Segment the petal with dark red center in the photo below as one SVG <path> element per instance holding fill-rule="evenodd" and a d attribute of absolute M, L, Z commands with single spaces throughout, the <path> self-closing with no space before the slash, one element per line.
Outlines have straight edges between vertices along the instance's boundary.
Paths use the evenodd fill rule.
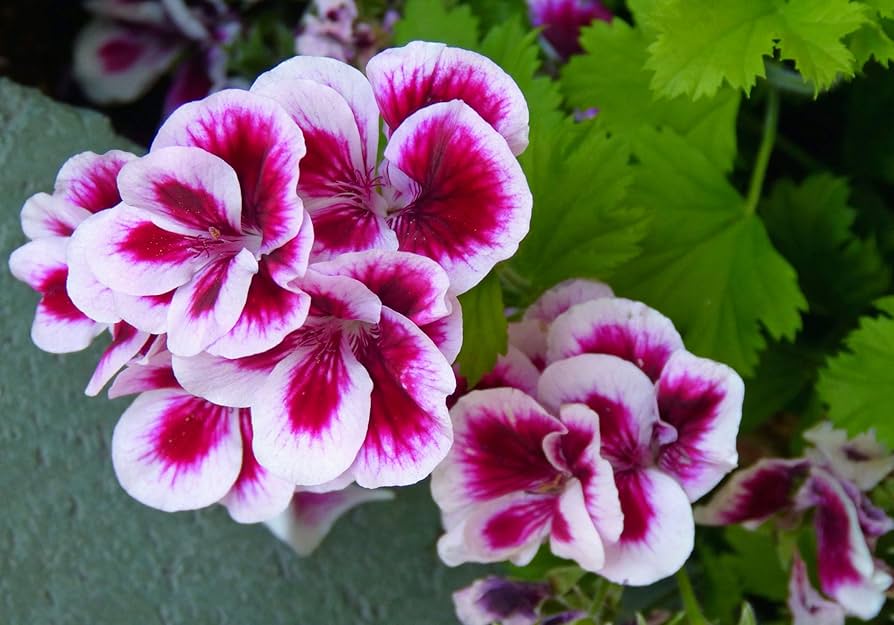
<path fill-rule="evenodd" d="M 448 272 L 454 292 L 461 293 L 473 287 L 500 261 L 511 257 L 529 228 L 532 197 L 522 170 L 503 139 L 467 105 L 456 101 L 428 106 L 409 117 L 395 131 L 385 150 L 387 179 L 401 197 L 401 206 L 392 209 L 389 220 L 398 237 L 401 250 L 420 254 L 436 261 Z"/>
<path fill-rule="evenodd" d="M 587 511 L 599 534 L 604 541 L 613 542 L 620 537 L 623 527 L 623 517 L 613 471 L 611 464 L 600 456 L 601 445 L 598 415 L 583 404 L 565 404 L 560 409 L 561 421 L 567 429 L 566 433 L 557 437 L 560 445 L 562 459 L 569 472 L 580 482 Z"/>
<path fill-rule="evenodd" d="M 823 597 L 815 589 L 810 581 L 806 565 L 797 552 L 794 556 L 789 584 L 789 595 L 787 604 L 792 613 L 793 620 L 792 625 L 845 625 L 845 611 L 840 605 Z"/>
<path fill-rule="evenodd" d="M 367 434 L 372 386 L 370 377 L 351 351 L 348 341 L 337 329 L 324 324 L 315 328 L 305 327 L 301 332 L 306 334 L 304 341 L 274 369 L 267 382 L 256 394 L 252 409 L 255 438 L 254 451 L 260 463 L 271 472 L 298 485 L 314 485 L 333 480 L 350 467 Z"/>
<path fill-rule="evenodd" d="M 252 433 L 250 412 L 246 409 L 239 409 L 239 422 L 242 439 L 242 461 L 239 474 L 231 489 L 220 503 L 226 507 L 231 517 L 239 523 L 256 523 L 270 520 L 280 514 L 288 507 L 294 493 L 294 484 L 273 475 L 258 463 L 252 450 Z"/>
<path fill-rule="evenodd" d="M 82 244 L 93 251 L 88 257 L 88 263 L 91 271 L 98 281 L 115 291 L 130 295 L 159 295 L 170 291 L 190 281 L 197 270 L 207 263 L 207 256 L 196 236 L 161 229 L 152 222 L 150 214 L 123 204 L 101 214 L 104 228 L 92 228 L 84 233 Z"/>
<path fill-rule="evenodd" d="M 316 271 L 330 275 L 341 275 L 350 277 L 362 283 L 380 299 L 383 305 L 401 314 L 420 326 L 440 319 L 450 314 L 447 294 L 450 284 L 447 276 L 437 263 L 419 255 L 402 252 L 370 251 L 340 255 L 335 261 L 313 265 Z"/>
<path fill-rule="evenodd" d="M 606 556 L 605 566 L 599 574 L 619 584 L 639 586 L 653 583 L 674 573 L 681 568 L 691 554 L 694 543 L 694 524 L 691 507 L 685 492 L 672 478 L 655 469 L 634 469 L 616 472 L 615 477 L 624 518 L 624 528 L 619 541 L 605 544 Z"/>
<path fill-rule="evenodd" d="M 837 479 L 824 470 L 814 468 L 798 497 L 798 507 L 815 506 L 814 523 L 816 535 L 818 576 L 821 590 L 842 605 L 848 613 L 868 621 L 877 616 L 885 600 L 885 592 L 892 584 L 892 577 L 876 565 L 861 529 L 856 508 Z"/>
<path fill-rule="evenodd" d="M 471 51 L 428 42 L 414 42 L 402 47 L 383 51 L 369 61 L 366 70 L 385 123 L 393 132 L 414 113 L 432 104 L 460 100 L 472 108 L 508 142 L 513 154 L 521 154 L 528 144 L 528 109 L 524 97 L 515 81 L 495 63 L 486 57 Z"/>
<path fill-rule="evenodd" d="M 24 234 L 30 239 L 53 237 L 70 237 L 80 223 L 90 216 L 89 211 L 66 201 L 62 198 L 44 193 L 37 193 L 26 200 L 21 212 L 21 223 Z"/>
<path fill-rule="evenodd" d="M 308 201 L 307 205 L 315 225 L 315 238 L 313 252 L 315 260 L 323 261 L 335 258 L 344 253 L 374 249 L 397 250 L 399 245 L 397 237 L 385 218 L 363 205 L 352 199 L 346 201 L 335 196 L 330 203 Z"/>
<path fill-rule="evenodd" d="M 311 296 L 310 315 L 316 317 L 334 317 L 338 319 L 377 323 L 381 317 L 382 305 L 378 297 L 357 280 L 344 276 L 334 276 L 321 273 L 311 268 L 304 277 L 293 284 Z"/>
<path fill-rule="evenodd" d="M 274 282 L 262 264 L 260 272 L 253 276 L 245 305 L 239 318 L 233 328 L 207 348 L 208 353 L 227 358 L 240 358 L 267 351 L 279 345 L 286 336 L 301 327 L 307 317 L 310 304 L 310 296 L 299 290 L 284 289 Z"/>
<path fill-rule="evenodd" d="M 137 158 L 134 154 L 119 150 L 111 150 L 103 154 L 84 152 L 72 157 L 65 162 L 56 177 L 54 196 L 59 196 L 71 204 L 93 213 L 114 207 L 121 202 L 116 178 L 123 166 Z"/>
<path fill-rule="evenodd" d="M 446 406 L 446 398 L 455 389 L 455 379 L 452 370 L 441 352 L 412 322 L 387 307 L 383 307 L 380 322 L 365 335 L 355 337 L 357 358 L 365 368 L 373 382 L 368 432 L 352 469 L 358 485 L 370 488 L 413 484 L 427 477 L 448 452 L 453 439 L 450 419 Z"/>
<path fill-rule="evenodd" d="M 544 439 L 552 434 L 560 435 L 566 431 L 558 419 L 545 412 L 535 400 L 516 389 L 502 388 L 472 392 L 460 398 L 450 413 L 454 430 L 454 444 L 446 458 L 433 472 L 431 483 L 432 495 L 442 512 L 447 530 L 455 526 L 455 519 L 473 504 L 500 498 L 513 493 L 550 491 L 560 482 L 561 473 L 544 451 Z"/>
<path fill-rule="evenodd" d="M 105 323 L 116 323 L 122 319 L 115 301 L 114 292 L 96 279 L 90 266 L 89 259 L 94 250 L 91 243 L 104 234 L 107 223 L 114 219 L 114 215 L 106 210 L 97 214 L 88 216 L 76 229 L 68 242 L 66 257 L 68 268 L 68 275 L 66 281 L 66 290 L 75 306 L 94 321 Z"/>
<path fill-rule="evenodd" d="M 74 75 L 89 99 L 100 104 L 128 102 L 138 99 L 168 69 L 182 50 L 183 42 L 176 36 L 157 29 L 149 29 L 106 20 L 95 20 L 90 22 L 81 30 L 75 43 L 74 56 Z"/>
<path fill-rule="evenodd" d="M 242 227 L 244 231 L 262 235 L 260 253 L 266 254 L 290 241 L 299 231 L 304 215 L 302 204 L 297 194 L 299 162 L 305 154 L 304 140 L 300 130 L 282 108 L 270 99 L 243 91 L 230 89 L 219 92 L 200 101 L 186 104 L 173 113 L 159 130 L 152 145 L 152 150 L 170 146 L 193 146 L 201 148 L 223 159 L 236 171 L 242 195 Z"/>
<path fill-rule="evenodd" d="M 860 490 L 869 491 L 894 470 L 894 455 L 883 445 L 876 440 L 874 431 L 865 432 L 849 440 L 845 431 L 836 429 L 828 422 L 822 422 L 804 433 L 804 438 L 816 447 L 816 452 L 810 454 L 821 462 L 829 464 L 835 474 L 853 482 Z"/>
<path fill-rule="evenodd" d="M 447 300 L 450 310 L 448 315 L 430 323 L 421 325 L 420 328 L 435 344 L 444 355 L 449 363 L 454 363 L 461 349 L 463 340 L 462 311 L 461 305 L 457 297 L 448 294 Z"/>
<path fill-rule="evenodd" d="M 537 394 L 537 385 L 540 373 L 523 353 L 509 344 L 506 354 L 498 357 L 493 369 L 481 378 L 475 388 L 480 389 L 507 387 L 516 388 L 533 397 Z"/>
<path fill-rule="evenodd" d="M 31 331 L 31 338 L 37 347 L 51 353 L 68 353 L 85 349 L 105 327 L 84 315 L 72 302 L 66 291 L 68 269 L 66 263 L 66 239 L 57 237 L 33 240 L 11 253 L 9 263 L 12 274 L 41 294 Z"/>
<path fill-rule="evenodd" d="M 573 306 L 593 300 L 613 297 L 614 293 L 608 285 L 597 281 L 581 279 L 570 279 L 560 283 L 545 292 L 525 311 L 523 319 L 528 320 L 535 319 L 550 323 Z"/>
<path fill-rule="evenodd" d="M 122 198 L 126 204 L 146 211 L 157 225 L 168 230 L 183 228 L 190 232 L 206 233 L 211 246 L 221 238 L 241 237 L 241 198 L 239 182 L 233 169 L 222 159 L 199 148 L 173 146 L 154 150 L 147 155 L 124 166 L 119 174 L 118 183 Z"/>
<path fill-rule="evenodd" d="M 556 556 L 574 561 L 584 569 L 593 572 L 598 572 L 604 564 L 604 550 L 601 538 L 588 512 L 584 499 L 582 487 L 578 480 L 572 479 L 566 484 L 564 492 L 559 496 L 557 506 L 551 523 L 550 542 L 551 550 Z"/>
<path fill-rule="evenodd" d="M 175 292 L 169 309 L 168 346 L 172 353 L 186 357 L 196 355 L 231 330 L 239 318 L 244 308 L 252 279 L 258 269 L 257 261 L 248 250 L 243 249 L 237 254 L 210 262 L 195 274 L 194 278 Z"/>
<path fill-rule="evenodd" d="M 651 442 L 658 418 L 658 411 L 653 383 L 635 365 L 614 356 L 585 354 L 553 363 L 543 372 L 538 387 L 538 397 L 546 408 L 558 412 L 560 405 L 571 403 L 585 404 L 599 415 L 602 454 L 615 468 L 646 465 L 652 462 Z"/>
<path fill-rule="evenodd" d="M 370 171 L 374 168 L 379 136 L 378 108 L 369 83 L 359 71 L 347 64 L 328 58 L 305 56 L 299 56 L 285 61 L 273 69 L 261 75 L 252 86 L 252 91 L 258 91 L 279 100 L 283 97 L 278 94 L 291 92 L 292 84 L 298 81 L 310 81 L 333 90 L 340 95 L 351 110 L 360 139 L 362 162 L 364 166 L 362 171 Z"/>
<path fill-rule="evenodd" d="M 683 348 L 682 339 L 669 319 L 642 303 L 620 298 L 602 298 L 574 306 L 555 320 L 550 327 L 548 335 L 548 363 L 584 353 L 608 354 L 622 358 L 636 365 L 646 373 L 652 381 L 657 381 L 668 359 L 674 352 Z"/>
<path fill-rule="evenodd" d="M 392 491 L 384 489 L 366 489 L 351 485 L 342 490 L 324 493 L 317 493 L 302 491 L 296 492 L 290 506 L 277 517 L 265 523 L 276 537 L 290 545 L 299 556 L 307 556 L 317 548 L 339 518 L 354 507 L 368 502 L 392 500 L 394 496 Z"/>
<path fill-rule="evenodd" d="M 140 352 L 150 338 L 149 333 L 141 332 L 123 321 L 112 327 L 112 342 L 103 353 L 91 378 L 84 393 L 89 396 L 96 396 L 118 371 Z"/>
<path fill-rule="evenodd" d="M 724 525 L 741 523 L 747 527 L 755 527 L 776 513 L 793 506 L 795 493 L 807 473 L 810 464 L 806 460 L 762 459 L 752 466 L 734 473 L 730 480 L 718 491 L 709 503 L 696 509 L 695 513 L 698 523 L 706 525 Z"/>
<path fill-rule="evenodd" d="M 657 386 L 659 414 L 662 421 L 673 426 L 677 432 L 676 440 L 660 448 L 658 463 L 662 470 L 671 475 L 683 486 L 691 501 L 695 501 L 716 486 L 723 477 L 737 465 L 736 439 L 738 432 L 744 395 L 744 385 L 739 375 L 728 366 L 706 359 L 696 357 L 685 351 L 677 351 L 671 356 L 663 370 Z"/>
<path fill-rule="evenodd" d="M 202 508 L 219 500 L 230 490 L 239 473 L 242 456 L 237 410 L 217 406 L 179 390 L 149 391 L 139 396 L 123 414 L 115 428 L 112 441 L 112 460 L 117 477 L 125 491 L 140 502 L 165 511 L 173 511 Z"/>

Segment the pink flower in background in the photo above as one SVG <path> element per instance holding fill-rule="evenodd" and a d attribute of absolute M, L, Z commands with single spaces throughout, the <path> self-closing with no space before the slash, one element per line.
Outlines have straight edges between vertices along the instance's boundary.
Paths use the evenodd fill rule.
<path fill-rule="evenodd" d="M 75 76 L 88 98 L 101 105 L 135 101 L 182 58 L 165 101 L 166 116 L 182 103 L 197 99 L 224 87 L 226 80 L 226 45 L 233 41 L 240 28 L 238 19 L 223 0 L 202 0 L 190 3 L 180 0 L 93 0 L 85 5 L 97 17 L 84 27 L 75 43 L 74 60 Z"/>
<path fill-rule="evenodd" d="M 358 11 L 354 0 L 315 0 L 312 9 L 308 7 L 295 40 L 295 52 L 301 55 L 330 57 L 353 65 L 360 68 L 364 67 L 371 57 L 384 47 L 390 37 L 391 29 L 397 18 L 397 13 L 391 10 L 387 11 L 381 25 L 358 21 Z"/>
<path fill-rule="evenodd" d="M 511 256 L 528 230 L 532 197 L 515 156 L 527 145 L 528 111 L 523 97 L 514 81 L 493 62 L 475 53 L 431 43 L 418 42 L 377 54 L 367 66 L 368 81 L 359 71 L 332 59 L 295 57 L 259 77 L 251 91 L 278 100 L 303 131 L 308 146 L 298 190 L 314 222 L 314 256 L 321 260 L 347 252 L 374 249 L 409 251 L 434 259 L 449 273 L 452 293 L 462 293 L 478 283 L 497 262 Z M 384 151 L 384 162 L 376 167 L 380 111 L 390 139 Z"/>
<path fill-rule="evenodd" d="M 543 27 L 543 38 L 560 59 L 564 60 L 572 55 L 582 51 L 579 41 L 581 29 L 596 20 L 611 21 L 614 15 L 598 0 L 527 0 L 532 26 Z"/>
<path fill-rule="evenodd" d="M 507 397 L 491 390 L 471 393 L 451 410 L 457 442 L 447 459 L 434 473 L 432 488 L 448 533 L 439 542 L 439 553 L 448 565 L 468 561 L 529 560 L 549 534 L 553 552 L 576 560 L 581 565 L 619 583 L 635 585 L 649 584 L 676 571 L 685 562 L 693 546 L 694 528 L 691 503 L 716 485 L 737 463 L 735 444 L 743 397 L 743 382 L 729 367 L 688 354 L 670 320 L 642 304 L 614 297 L 603 284 L 571 280 L 548 292 L 529 309 L 511 340 L 522 346 L 545 368 L 536 383 L 536 401 L 514 390 L 499 393 L 516 393 L 529 402 L 528 412 L 539 415 L 541 428 L 532 428 Z M 584 447 L 582 435 L 565 445 L 564 455 L 550 452 L 548 439 L 561 439 L 588 427 L 592 457 L 599 457 L 612 471 L 585 473 L 607 475 L 620 514 L 601 516 L 588 504 L 590 539 L 577 543 L 573 555 L 562 554 L 555 544 L 556 518 L 545 503 L 536 512 L 515 513 L 516 500 L 554 501 L 572 479 L 583 480 L 575 472 L 542 462 L 562 457 L 570 468 Z M 517 480 L 489 478 L 489 472 L 515 465 Z M 500 434 L 484 439 L 478 434 L 489 420 L 500 424 Z M 506 363 L 498 363 L 496 375 L 507 385 L 518 386 L 504 372 Z M 601 528 L 598 523 L 616 517 L 617 527 Z M 600 493 L 606 497 L 610 487 L 602 484 Z M 482 489 L 481 484 L 499 485 L 492 490 Z M 597 508 L 610 509 L 606 501 Z"/>
<path fill-rule="evenodd" d="M 568 611 L 544 617 L 539 615 L 539 606 L 553 595 L 553 591 L 548 583 L 541 582 L 516 581 L 489 575 L 454 593 L 452 597 L 457 617 L 462 625 L 489 625 L 496 622 L 506 625 L 561 625 L 586 616 L 582 611 Z"/>

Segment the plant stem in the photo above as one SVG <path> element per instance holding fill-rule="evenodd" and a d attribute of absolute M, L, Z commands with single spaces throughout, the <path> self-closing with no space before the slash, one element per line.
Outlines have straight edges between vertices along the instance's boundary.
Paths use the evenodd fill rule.
<path fill-rule="evenodd" d="M 764 179 L 776 136 L 779 112 L 779 93 L 772 85 L 769 89 L 762 137 L 753 170 L 745 203 L 745 215 L 754 215 L 761 196 Z"/>
<path fill-rule="evenodd" d="M 682 601 L 689 625 L 709 625 L 708 621 L 703 614 L 701 608 L 693 590 L 689 577 L 684 568 L 681 568 L 676 575 Z"/>

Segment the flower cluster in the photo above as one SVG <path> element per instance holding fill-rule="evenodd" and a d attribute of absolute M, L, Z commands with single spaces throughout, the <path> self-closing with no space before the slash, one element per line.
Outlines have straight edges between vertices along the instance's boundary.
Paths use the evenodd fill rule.
<path fill-rule="evenodd" d="M 182 104 L 201 98 L 224 87 L 227 81 L 227 46 L 235 40 L 242 28 L 238 16 L 223 0 L 202 0 L 188 3 L 184 0 L 91 0 L 85 5 L 96 17 L 81 31 L 75 45 L 74 58 L 74 74 L 88 98 L 100 105 L 135 101 L 176 64 L 178 65 L 164 103 L 165 116 Z"/>
<path fill-rule="evenodd" d="M 300 26 L 295 41 L 295 52 L 300 55 L 324 56 L 347 62 L 362 68 L 375 53 L 385 45 L 390 37 L 392 27 L 398 18 L 398 13 L 392 9 L 385 12 L 381 25 L 358 20 L 359 13 L 356 4 L 353 0 L 314 0 L 313 6 L 308 8 Z"/>
<path fill-rule="evenodd" d="M 804 437 L 814 445 L 801 459 L 762 459 L 752 466 L 735 474 L 708 505 L 696 510 L 698 523 L 709 525 L 741 524 L 753 528 L 774 516 L 787 526 L 794 524 L 797 516 L 812 510 L 816 539 L 816 570 L 821 590 L 830 600 L 819 594 L 811 584 L 804 561 L 796 553 L 791 572 L 789 605 L 797 625 L 807 625 L 813 623 L 844 624 L 846 614 L 868 620 L 878 615 L 885 600 L 885 592 L 892 584 L 892 577 L 885 565 L 873 557 L 872 551 L 878 538 L 894 529 L 894 522 L 865 495 L 894 469 L 894 457 L 876 441 L 871 433 L 849 440 L 844 432 L 823 423 L 806 432 Z"/>
<path fill-rule="evenodd" d="M 602 284 L 571 280 L 544 294 L 510 330 L 511 348 L 483 382 L 488 388 L 463 395 L 451 410 L 455 436 L 454 447 L 432 476 L 432 494 L 440 507 L 446 533 L 438 542 L 439 555 L 448 564 L 510 560 L 519 565 L 527 564 L 547 539 L 553 553 L 620 584 L 647 585 L 678 570 L 693 548 L 694 524 L 691 504 L 715 486 L 738 462 L 735 444 L 743 397 L 743 380 L 727 366 L 695 356 L 685 350 L 680 336 L 669 319 L 640 303 L 616 297 Z"/>
<path fill-rule="evenodd" d="M 225 90 L 179 108 L 163 123 L 147 155 L 85 153 L 73 158 L 60 170 L 54 193 L 32 196 L 22 210 L 23 228 L 32 241 L 11 255 L 12 272 L 42 294 L 32 334 L 39 347 L 56 353 L 80 350 L 107 328 L 113 336 L 87 391 L 94 395 L 124 367 L 108 391 L 111 396 L 138 394 L 115 428 L 111 451 L 116 474 L 125 490 L 144 504 L 171 511 L 223 503 L 238 522 L 273 519 L 288 506 L 296 490 L 322 492 L 340 489 L 353 482 L 367 488 L 411 484 L 427 476 L 446 454 L 454 438 L 445 399 L 456 386 L 450 365 L 461 345 L 461 313 L 457 296 L 475 285 L 500 261 L 512 255 L 528 228 L 532 198 L 515 155 L 526 147 L 528 114 L 522 94 L 509 76 L 483 56 L 438 44 L 418 42 L 374 56 L 363 73 L 329 58 L 296 57 L 259 77 L 250 90 Z M 376 162 L 382 116 L 388 138 L 382 163 Z"/>

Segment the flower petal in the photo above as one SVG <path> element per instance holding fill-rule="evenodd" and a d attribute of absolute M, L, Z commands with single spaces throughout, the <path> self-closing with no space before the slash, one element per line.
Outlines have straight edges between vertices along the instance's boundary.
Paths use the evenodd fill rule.
<path fill-rule="evenodd" d="M 655 310 L 639 302 L 618 298 L 602 298 L 574 306 L 555 320 L 548 333 L 548 363 L 584 353 L 609 354 L 631 362 L 641 368 L 652 381 L 657 381 L 668 359 L 674 352 L 683 348 L 682 339 L 669 319 Z"/>
<path fill-rule="evenodd" d="M 143 331 L 152 334 L 165 334 L 168 330 L 168 313 L 175 290 L 157 295 L 137 296 L 127 295 L 120 293 L 114 293 L 114 301 L 115 309 L 119 314 L 121 319 Z"/>
<path fill-rule="evenodd" d="M 614 356 L 598 354 L 585 354 L 553 363 L 543 372 L 538 387 L 539 398 L 546 408 L 558 412 L 561 404 L 576 403 L 585 404 L 599 415 L 602 453 L 616 468 L 642 465 L 644 457 L 651 456 L 650 448 L 654 429 L 658 420 L 658 411 L 653 384 L 639 369 L 630 363 Z"/>
<path fill-rule="evenodd" d="M 301 200 L 297 196 L 299 162 L 305 154 L 304 140 L 300 130 L 281 107 L 270 99 L 239 90 L 228 89 L 209 96 L 201 101 L 186 104 L 173 113 L 159 130 L 152 145 L 152 150 L 170 146 L 196 146 L 221 158 L 236 171 L 242 195 L 242 230 L 262 235 L 260 253 L 266 254 L 287 243 L 298 233 L 304 216 Z"/>
<path fill-rule="evenodd" d="M 665 366 L 657 385 L 659 413 L 662 421 L 676 428 L 677 437 L 674 442 L 661 447 L 658 463 L 662 470 L 671 475 L 682 485 L 691 501 L 695 501 L 716 486 L 727 473 L 736 467 L 738 460 L 736 441 L 741 415 L 744 392 L 744 384 L 738 374 L 727 366 L 707 359 L 699 358 L 683 350 L 674 353 Z"/>
<path fill-rule="evenodd" d="M 90 266 L 89 257 L 95 252 L 90 243 L 105 232 L 106 224 L 114 219 L 114 215 L 106 210 L 97 214 L 88 216 L 76 229 L 69 240 L 66 253 L 68 272 L 66 283 L 66 290 L 75 306 L 94 321 L 105 323 L 116 323 L 122 319 L 116 303 L 113 291 L 97 280 Z"/>
<path fill-rule="evenodd" d="M 177 36 L 155 29 L 150 29 L 118 22 L 102 20 L 92 20 L 81 30 L 75 43 L 74 56 L 74 75 L 89 99 L 100 104 L 129 102 L 138 99 L 170 67 L 182 49 L 182 43 Z"/>
<path fill-rule="evenodd" d="M 171 389 L 183 391 L 174 375 L 171 364 L 171 354 L 166 348 L 166 342 L 164 337 L 157 337 L 149 347 L 145 356 L 138 359 L 133 359 L 115 379 L 107 392 L 110 399 L 150 391 Z"/>
<path fill-rule="evenodd" d="M 68 159 L 61 168 L 56 178 L 54 195 L 59 196 L 72 205 L 80 207 L 93 214 L 116 206 L 121 200 L 117 184 L 117 176 L 124 165 L 138 158 L 133 154 L 119 150 L 111 150 L 101 154 L 83 152 Z"/>
<path fill-rule="evenodd" d="M 594 300 L 615 297 L 612 289 L 604 283 L 592 280 L 580 279 L 571 279 L 562 282 L 544 292 L 525 312 L 523 316 L 524 320 L 539 320 L 550 323 L 575 305 Z"/>
<path fill-rule="evenodd" d="M 473 109 L 507 141 L 514 155 L 521 154 L 528 144 L 528 109 L 524 97 L 515 81 L 495 63 L 486 57 L 471 51 L 428 42 L 413 42 L 408 45 L 383 51 L 372 58 L 367 65 L 366 72 L 387 127 L 394 131 L 408 118 L 421 109 L 432 104 L 460 100 Z"/>
<path fill-rule="evenodd" d="M 265 523 L 276 537 L 290 545 L 298 555 L 306 556 L 313 552 L 321 543 L 339 517 L 358 505 L 368 502 L 390 500 L 394 498 L 393 492 L 385 489 L 366 489 L 351 485 L 342 490 L 324 493 L 315 493 L 302 491 L 296 492 L 290 506 L 279 516 Z"/>
<path fill-rule="evenodd" d="M 691 554 L 694 543 L 694 523 L 690 504 L 684 490 L 671 478 L 654 468 L 615 472 L 615 478 L 624 517 L 624 529 L 618 542 L 605 544 L 606 562 L 599 574 L 619 584 L 638 586 L 650 584 L 674 573 L 681 568 Z"/>
<path fill-rule="evenodd" d="M 384 306 L 380 321 L 368 337 L 368 343 L 357 350 L 357 357 L 367 371 L 373 383 L 368 431 L 353 468 L 357 484 L 369 488 L 413 484 L 427 477 L 448 452 L 453 439 L 450 419 L 446 406 L 446 399 L 455 389 L 455 379 L 452 370 L 441 352 L 410 320 Z"/>
<path fill-rule="evenodd" d="M 165 511 L 173 511 L 202 508 L 219 500 L 230 490 L 239 472 L 242 454 L 237 410 L 217 406 L 178 390 L 149 391 L 139 396 L 124 413 L 115 428 L 112 441 L 112 458 L 117 477 L 125 491 L 140 502 Z"/>
<path fill-rule="evenodd" d="M 792 625 L 845 625 L 845 611 L 840 605 L 823 597 L 815 590 L 810 581 L 806 566 L 797 551 L 794 556 L 789 584 L 789 595 L 787 604 L 792 613 L 793 620 Z"/>
<path fill-rule="evenodd" d="M 457 296 L 448 294 L 447 301 L 450 311 L 448 315 L 430 323 L 421 325 L 420 329 L 430 338 L 444 355 L 449 363 L 454 363 L 461 349 L 463 339 L 462 308 Z"/>
<path fill-rule="evenodd" d="M 149 333 L 141 332 L 123 321 L 112 327 L 112 342 L 103 353 L 91 378 L 84 393 L 89 396 L 96 396 L 120 369 L 139 353 L 150 338 Z"/>
<path fill-rule="evenodd" d="M 547 334 L 549 326 L 546 322 L 536 319 L 508 323 L 508 340 L 510 344 L 516 347 L 525 354 L 536 368 L 541 372 L 547 365 Z"/>
<path fill-rule="evenodd" d="M 820 460 L 829 464 L 835 474 L 851 481 L 861 490 L 866 491 L 870 490 L 894 470 L 894 454 L 876 440 L 874 431 L 863 433 L 848 441 L 847 433 L 843 430 L 834 429 L 829 422 L 822 422 L 804 433 L 804 438 L 815 446 Z"/>
<path fill-rule="evenodd" d="M 528 4 L 532 25 L 536 27 L 543 27 L 542 34 L 552 51 L 561 59 L 566 59 L 570 56 L 583 51 L 579 42 L 581 29 L 596 20 L 610 22 L 613 17 L 612 12 L 598 0 L 529 0 Z"/>
<path fill-rule="evenodd" d="M 731 478 L 715 495 L 709 503 L 696 509 L 695 513 L 698 523 L 706 525 L 724 525 L 741 523 L 747 527 L 755 527 L 776 513 L 792 506 L 796 489 L 808 471 L 809 464 L 806 460 L 762 459 L 750 467 L 735 473 Z"/>
<path fill-rule="evenodd" d="M 284 289 L 275 283 L 262 263 L 258 272 L 252 278 L 244 308 L 232 329 L 207 348 L 209 353 L 227 358 L 239 358 L 266 351 L 279 345 L 287 335 L 301 327 L 307 317 L 310 304 L 310 296 L 302 291 Z"/>
<path fill-rule="evenodd" d="M 31 331 L 31 338 L 37 347 L 51 353 L 67 353 L 84 350 L 105 327 L 86 316 L 73 304 L 66 290 L 68 270 L 66 263 L 66 238 L 52 237 L 32 241 L 13 251 L 9 261 L 12 274 L 41 294 Z"/>
<path fill-rule="evenodd" d="M 484 389 L 505 387 L 516 388 L 529 395 L 533 396 L 537 395 L 537 389 L 540 373 L 537 369 L 523 353 L 510 344 L 505 355 L 500 355 L 491 371 L 484 375 L 479 381 L 475 388 L 480 390 Z"/>
<path fill-rule="evenodd" d="M 252 278 L 259 268 L 254 256 L 246 249 L 232 256 L 213 261 L 201 269 L 189 283 L 177 289 L 173 297 L 169 311 L 168 347 L 174 354 L 186 357 L 196 355 L 231 330 L 239 318 L 245 306 Z"/>
<path fill-rule="evenodd" d="M 80 223 L 90 216 L 90 212 L 79 206 L 74 205 L 59 197 L 45 193 L 37 193 L 26 200 L 21 212 L 21 223 L 24 234 L 30 239 L 35 239 L 51 237 L 70 237 Z"/>
<path fill-rule="evenodd" d="M 250 411 L 246 409 L 239 409 L 239 423 L 242 439 L 242 461 L 239 474 L 231 489 L 220 503 L 226 507 L 231 517 L 239 523 L 256 523 L 272 519 L 283 512 L 290 504 L 294 491 L 294 484 L 273 475 L 258 463 L 252 450 L 252 432 Z"/>
<path fill-rule="evenodd" d="M 490 625 L 496 621 L 504 625 L 536 625 L 539 619 L 537 609 L 541 603 L 553 594 L 550 585 L 544 582 L 530 582 L 509 580 L 493 576 L 477 580 L 471 585 L 453 593 L 452 597 L 457 617 L 462 625 Z"/>
<path fill-rule="evenodd" d="M 818 577 L 822 591 L 843 606 L 848 613 L 868 621 L 877 616 L 885 600 L 885 592 L 892 584 L 892 576 L 876 566 L 861 529 L 856 508 L 836 478 L 824 470 L 814 468 L 798 496 L 798 507 L 815 506 L 814 523 L 816 532 Z"/>
<path fill-rule="evenodd" d="M 367 434 L 372 386 L 371 378 L 352 352 L 347 338 L 338 331 L 305 326 L 302 332 L 307 333 L 308 339 L 277 365 L 265 385 L 256 395 L 252 410 L 255 439 L 254 450 L 259 462 L 273 473 L 299 485 L 316 485 L 335 479 L 351 466 Z"/>
<path fill-rule="evenodd" d="M 599 572 L 604 563 L 604 550 L 601 538 L 588 513 L 581 484 L 578 480 L 572 479 L 567 484 L 564 492 L 560 495 L 551 526 L 550 541 L 551 550 L 557 557 L 573 560 L 584 569 L 593 572 Z"/>
<path fill-rule="evenodd" d="M 229 237 L 241 237 L 241 198 L 239 182 L 233 169 L 222 159 L 199 148 L 173 146 L 154 150 L 147 155 L 124 166 L 119 174 L 118 183 L 123 201 L 128 205 L 139 208 L 157 218 L 152 220 L 162 228 L 172 230 L 179 226 L 195 231 L 209 233 L 213 241 Z"/>
<path fill-rule="evenodd" d="M 387 177 L 393 189 L 400 197 L 401 206 L 389 214 L 390 223 L 397 234 L 401 250 L 417 253 L 435 260 L 448 272 L 454 293 L 462 293 L 473 287 L 500 261 L 512 256 L 529 229 L 532 197 L 521 168 L 503 140 L 470 108 L 461 102 L 450 102 L 428 106 L 409 117 L 395 131 L 385 150 Z"/>
<path fill-rule="evenodd" d="M 402 252 L 371 251 L 340 255 L 337 260 L 313 265 L 316 271 L 330 275 L 344 275 L 359 281 L 376 295 L 384 305 L 401 314 L 420 326 L 434 322 L 448 315 L 450 311 L 447 294 L 450 284 L 447 276 L 437 263 L 419 255 Z"/>
<path fill-rule="evenodd" d="M 295 282 L 296 287 L 300 288 L 311 296 L 311 306 L 310 315 L 317 317 L 333 317 L 338 319 L 376 323 L 380 320 L 382 308 L 381 300 L 361 282 L 350 277 L 329 275 L 318 272 L 312 267 L 303 278 Z"/>
<path fill-rule="evenodd" d="M 312 221 L 309 216 L 305 213 L 298 233 L 293 239 L 263 257 L 262 262 L 266 266 L 275 282 L 285 288 L 289 288 L 290 283 L 299 278 L 303 277 L 307 270 L 314 242 L 314 231 Z"/>
<path fill-rule="evenodd" d="M 327 58 L 307 56 L 298 56 L 283 62 L 273 69 L 261 75 L 252 86 L 252 91 L 263 93 L 277 100 L 287 100 L 290 98 L 279 95 L 289 93 L 292 89 L 291 85 L 300 81 L 311 81 L 323 87 L 333 90 L 340 95 L 351 110 L 360 139 L 361 155 L 364 172 L 371 171 L 375 165 L 379 135 L 378 108 L 370 86 L 364 75 L 350 65 Z"/>

